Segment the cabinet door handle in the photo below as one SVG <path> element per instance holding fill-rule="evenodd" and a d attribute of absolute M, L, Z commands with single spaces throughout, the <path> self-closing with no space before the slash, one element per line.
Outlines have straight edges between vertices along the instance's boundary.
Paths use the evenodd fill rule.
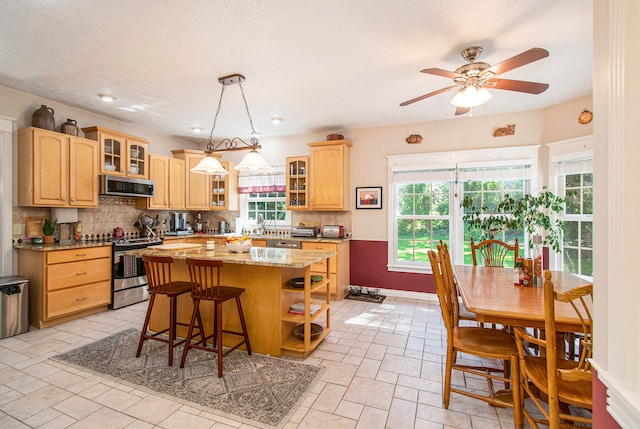
<path fill-rule="evenodd" d="M 86 275 L 88 273 L 86 272 L 78 272 L 80 273 L 76 273 L 76 276 L 82 275 Z"/>
<path fill-rule="evenodd" d="M 71 202 L 75 202 L 75 198 L 71 198 Z"/>
<path fill-rule="evenodd" d="M 76 298 L 76 301 L 83 301 L 87 299 L 87 297 L 84 297 L 80 298 Z"/>
<path fill-rule="evenodd" d="M 64 198 L 61 198 L 61 201 L 66 201 L 66 198 L 62 197 Z"/>
<path fill-rule="evenodd" d="M 79 257 L 88 255 L 85 253 L 81 253 L 83 254 L 76 254 L 75 256 Z"/>

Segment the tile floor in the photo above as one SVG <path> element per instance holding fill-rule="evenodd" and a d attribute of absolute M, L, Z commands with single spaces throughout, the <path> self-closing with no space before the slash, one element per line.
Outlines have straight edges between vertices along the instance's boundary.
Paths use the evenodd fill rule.
<path fill-rule="evenodd" d="M 322 378 L 286 423 L 283 429 L 332 428 L 377 429 L 513 428 L 513 410 L 494 408 L 480 401 L 454 394 L 448 411 L 441 407 L 442 374 L 446 339 L 438 305 L 433 301 L 388 297 L 381 305 L 347 300 L 332 303 L 331 332 L 320 346 L 304 362 L 326 367 Z M 155 428 L 235 428 L 248 429 L 252 426 L 175 402 L 51 361 L 49 357 L 131 327 L 140 329 L 147 303 L 140 303 L 126 308 L 101 313 L 54 327 L 40 330 L 32 328 L 28 333 L 0 340 L 0 428 L 123 428 L 132 429 Z M 478 381 L 458 378 L 454 382 L 472 384 Z"/>

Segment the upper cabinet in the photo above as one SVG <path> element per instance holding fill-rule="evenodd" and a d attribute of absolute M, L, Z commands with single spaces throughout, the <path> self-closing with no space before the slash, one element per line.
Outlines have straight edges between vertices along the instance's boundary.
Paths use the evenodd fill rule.
<path fill-rule="evenodd" d="M 307 194 L 308 190 L 308 185 L 309 157 L 290 157 L 286 158 L 286 202 L 288 210 L 309 210 Z"/>
<path fill-rule="evenodd" d="M 148 142 L 141 138 L 100 127 L 94 126 L 92 127 L 82 128 L 85 134 L 86 138 L 98 141 L 100 144 L 100 173 L 105 174 L 149 179 L 149 165 Z"/>
<path fill-rule="evenodd" d="M 154 154 L 149 154 L 149 179 L 154 182 L 154 196 L 150 198 L 137 198 L 136 203 L 136 207 L 140 209 L 185 209 L 185 161 L 180 159 Z"/>
<path fill-rule="evenodd" d="M 190 210 L 209 210 L 210 175 L 195 173 L 189 171 L 194 167 L 206 156 L 203 151 L 191 150 L 183 149 L 185 150 L 171 150 L 174 157 L 185 161 L 185 209 Z"/>
<path fill-rule="evenodd" d="M 309 143 L 310 150 L 308 175 L 309 193 L 309 210 L 319 210 L 338 211 L 350 209 L 349 199 L 350 173 L 350 148 L 352 144 L 346 140 L 335 140 L 321 142 Z"/>
<path fill-rule="evenodd" d="M 210 193 L 211 191 L 210 206 L 210 210 L 239 210 L 238 183 L 238 171 L 234 169 L 236 164 L 232 162 L 221 162 L 222 167 L 230 174 L 224 175 L 210 175 Z"/>
<path fill-rule="evenodd" d="M 64 207 L 83 207 L 90 208 L 98 206 L 98 145 L 95 141 L 28 126 L 18 131 L 18 206 Z"/>

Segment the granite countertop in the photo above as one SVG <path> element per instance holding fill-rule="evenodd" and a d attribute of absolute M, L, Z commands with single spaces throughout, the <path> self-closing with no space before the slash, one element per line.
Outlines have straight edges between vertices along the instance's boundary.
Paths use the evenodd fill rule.
<path fill-rule="evenodd" d="M 58 244 L 58 243 L 47 245 L 33 245 L 29 242 L 18 243 L 14 243 L 13 246 L 14 249 L 23 249 L 43 252 L 61 250 L 76 249 L 107 246 L 112 247 L 112 241 L 100 242 L 95 242 L 83 242 L 64 244 Z"/>
<path fill-rule="evenodd" d="M 317 237 L 292 237 L 288 236 L 284 237 L 283 236 L 264 234 L 266 235 L 251 234 L 249 238 L 257 240 L 287 240 L 307 242 L 316 242 L 339 243 L 351 240 L 349 238 L 339 238 Z M 191 237 L 210 238 L 224 238 L 231 235 L 233 236 L 237 236 L 237 234 L 219 234 L 193 233 L 195 234 L 176 236 L 164 236 L 163 239 L 167 241 L 177 239 L 182 239 Z"/>
<path fill-rule="evenodd" d="M 230 251 L 225 247 L 218 247 L 214 250 L 207 250 L 203 248 L 190 249 L 186 250 L 166 250 L 156 249 L 152 246 L 144 249 L 130 250 L 124 253 L 128 255 L 136 255 L 151 254 L 159 256 L 170 256 L 176 259 L 196 258 L 221 260 L 225 263 L 234 264 L 267 266 L 289 268 L 303 268 L 322 261 L 337 254 L 333 251 L 315 251 L 292 249 L 252 247 L 249 252 L 243 253 L 235 253 Z"/>

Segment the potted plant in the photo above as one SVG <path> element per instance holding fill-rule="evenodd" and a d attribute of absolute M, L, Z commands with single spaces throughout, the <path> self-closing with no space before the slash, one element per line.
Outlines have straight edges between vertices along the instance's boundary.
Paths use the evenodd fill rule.
<path fill-rule="evenodd" d="M 482 232 L 482 239 L 492 238 L 499 232 L 510 230 L 524 230 L 530 235 L 528 246 L 531 250 L 534 246 L 533 236 L 540 233 L 543 237 L 542 245 L 549 245 L 555 252 L 560 252 L 564 227 L 564 223 L 556 216 L 563 212 L 566 200 L 559 197 L 545 187 L 536 195 L 527 193 L 521 198 L 514 198 L 507 193 L 491 212 L 486 205 L 482 205 L 475 199 L 468 196 L 463 199 L 461 205 L 464 209 L 463 220 L 467 221 L 469 228 L 479 228 Z"/>
<path fill-rule="evenodd" d="M 42 230 L 44 235 L 44 244 L 52 244 L 54 243 L 54 239 L 53 235 L 55 231 L 55 228 L 57 224 L 57 219 L 52 222 L 47 218 L 45 218 Z"/>

